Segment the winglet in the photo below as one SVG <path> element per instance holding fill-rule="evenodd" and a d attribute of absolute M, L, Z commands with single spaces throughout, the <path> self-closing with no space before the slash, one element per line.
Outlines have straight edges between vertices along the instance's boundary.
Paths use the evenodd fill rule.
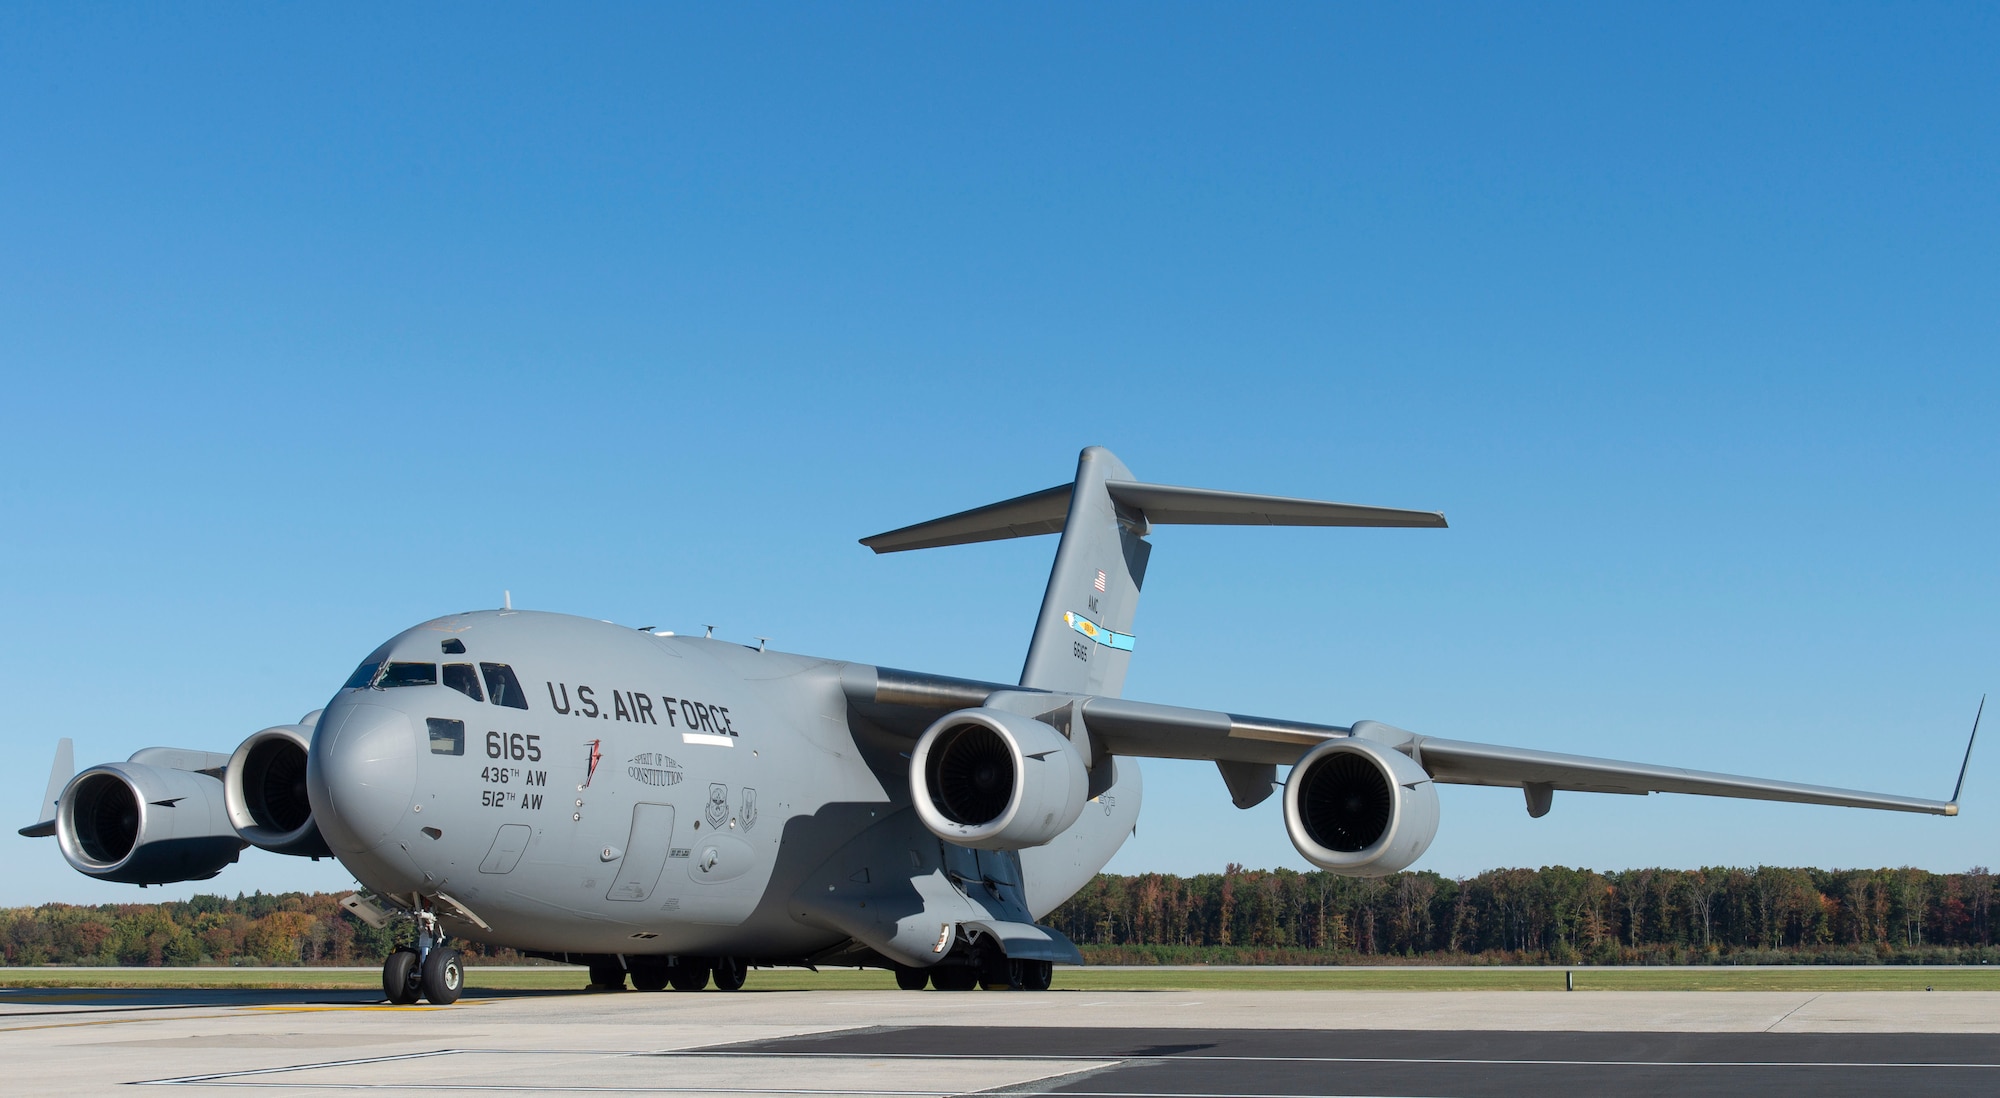
<path fill-rule="evenodd" d="M 58 798 L 74 775 L 73 748 L 72 740 L 66 737 L 59 740 L 46 791 L 39 823 L 20 829 L 18 833 L 26 837 L 49 837 L 54 835 Z"/>
<path fill-rule="evenodd" d="M 1949 815 L 1956 815 L 1959 800 L 1976 737 L 1986 698 L 1984 694 L 1978 707 L 1959 775 L 1949 802 Z"/>

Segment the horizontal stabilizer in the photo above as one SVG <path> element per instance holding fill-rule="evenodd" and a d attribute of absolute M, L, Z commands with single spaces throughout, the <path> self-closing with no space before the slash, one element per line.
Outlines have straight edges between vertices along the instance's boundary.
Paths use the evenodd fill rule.
<path fill-rule="evenodd" d="M 1070 483 L 861 539 L 861 543 L 879 554 L 1062 532 L 1064 527 L 1073 487 Z"/>
<path fill-rule="evenodd" d="M 1355 527 L 1442 528 L 1448 525 L 1442 512 L 1399 509 L 1177 486 L 1113 481 L 1106 484 L 1107 491 L 1118 504 L 1139 511 L 1150 524 L 1253 525 Z"/>
<path fill-rule="evenodd" d="M 1400 509 L 1110 479 L 1103 486 L 1123 514 L 1141 525 L 1256 525 L 1348 527 L 1444 528 L 1448 523 L 1440 512 Z M 1063 532 L 1074 486 L 1067 484 L 861 539 L 861 543 L 879 554 Z"/>

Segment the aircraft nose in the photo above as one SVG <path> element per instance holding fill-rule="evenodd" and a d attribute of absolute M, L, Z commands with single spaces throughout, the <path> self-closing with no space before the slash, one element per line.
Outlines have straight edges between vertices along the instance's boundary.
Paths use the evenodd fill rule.
<path fill-rule="evenodd" d="M 358 701 L 323 719 L 308 756 L 308 793 L 320 831 L 334 850 L 359 854 L 373 848 L 387 836 L 409 809 L 415 792 L 417 738 L 411 718 L 394 708 Z"/>

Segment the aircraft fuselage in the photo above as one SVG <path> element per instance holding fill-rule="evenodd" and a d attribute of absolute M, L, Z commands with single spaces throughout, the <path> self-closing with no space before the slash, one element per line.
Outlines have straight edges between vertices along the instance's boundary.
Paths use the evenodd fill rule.
<path fill-rule="evenodd" d="M 564 615 L 502 609 L 441 618 L 407 630 L 379 648 L 327 706 L 312 740 L 309 789 L 315 818 L 337 857 L 372 891 L 398 897 L 443 895 L 437 912 L 458 935 L 528 950 L 577 953 L 686 953 L 798 959 L 850 938 L 822 914 L 847 891 L 864 907 L 869 888 L 936 869 L 948 880 L 1008 886 L 1039 917 L 1100 870 L 1129 832 L 1138 808 L 1138 768 L 1127 765 L 1101 811 L 1087 812 L 1063 840 L 1019 854 L 952 847 L 926 831 L 910 808 L 906 735 L 890 733 L 853 708 L 842 682 L 875 669 L 701 638 L 661 635 Z"/>

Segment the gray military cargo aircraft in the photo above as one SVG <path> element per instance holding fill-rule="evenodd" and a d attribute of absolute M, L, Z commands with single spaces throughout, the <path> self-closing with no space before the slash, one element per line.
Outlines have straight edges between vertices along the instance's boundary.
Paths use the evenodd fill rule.
<path fill-rule="evenodd" d="M 595 986 L 737 990 L 750 966 L 855 965 L 891 968 L 903 989 L 1048 988 L 1052 962 L 1081 963 L 1076 946 L 1039 920 L 1099 872 L 1134 828 L 1141 806 L 1140 757 L 1212 760 L 1239 809 L 1282 791 L 1285 828 L 1307 861 L 1340 875 L 1379 876 L 1405 869 L 1424 853 L 1439 826 L 1438 783 L 1520 787 L 1532 817 L 1547 813 L 1555 790 L 1631 794 L 1669 792 L 1955 815 L 1959 791 L 1940 801 L 1433 738 L 1369 720 L 1339 727 L 1122 699 L 1153 526 L 1176 524 L 1445 527 L 1443 514 L 1141 483 L 1106 449 L 1084 449 L 1073 483 L 863 539 L 877 554 L 1059 532 L 1054 565 L 1018 684 L 983 682 L 812 657 L 512 608 L 449 615 L 407 629 L 371 652 L 322 710 L 251 735 L 231 754 L 154 747 L 70 777 L 70 741 L 61 742 L 41 821 L 21 833 L 55 837 L 71 866 L 95 878 L 144 885 L 213 878 L 249 844 L 282 854 L 337 858 L 367 890 L 342 902 L 378 927 L 396 918 L 411 937 L 383 966 L 388 1000 L 452 1002 L 463 984 L 452 936 L 587 966 Z"/>

